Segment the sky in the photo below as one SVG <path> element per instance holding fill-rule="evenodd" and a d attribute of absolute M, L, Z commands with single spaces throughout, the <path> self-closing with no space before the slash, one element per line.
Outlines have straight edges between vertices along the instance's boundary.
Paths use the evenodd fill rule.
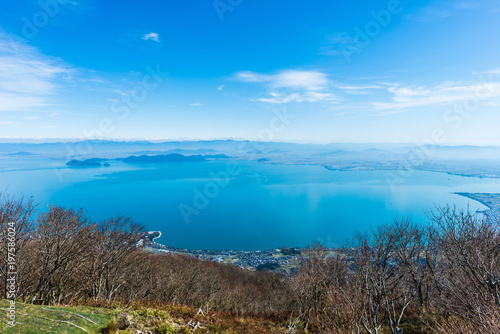
<path fill-rule="evenodd" d="M 372 143 L 434 143 L 446 145 L 500 145 L 500 39 L 500 0 L 431 1 L 421 0 L 311 0 L 307 1 L 287 0 L 141 0 L 1 0 L 0 5 L 0 138 L 47 138 L 180 140 L 241 139 L 321 143 L 335 142 Z"/>

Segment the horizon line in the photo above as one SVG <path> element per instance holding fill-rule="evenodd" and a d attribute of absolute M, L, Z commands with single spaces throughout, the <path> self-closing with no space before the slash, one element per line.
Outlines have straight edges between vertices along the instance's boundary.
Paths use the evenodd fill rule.
<path fill-rule="evenodd" d="M 317 141 L 297 140 L 286 140 L 264 141 L 256 139 L 234 138 L 223 137 L 221 138 L 216 137 L 212 138 L 160 138 L 109 138 L 101 139 L 97 138 L 93 139 L 73 137 L 46 137 L 42 138 L 38 137 L 0 137 L 0 144 L 47 144 L 89 142 L 115 142 L 122 143 L 145 142 L 153 144 L 171 143 L 178 142 L 199 142 L 222 141 L 249 142 L 272 143 L 278 144 L 319 145 L 347 144 L 356 145 L 407 145 L 416 147 L 429 145 L 438 146 L 448 146 L 453 147 L 462 146 L 485 147 L 499 147 L 500 143 L 490 144 L 477 144 L 455 143 L 444 144 L 432 143 L 390 142 L 357 142 L 327 141 L 321 142 Z"/>

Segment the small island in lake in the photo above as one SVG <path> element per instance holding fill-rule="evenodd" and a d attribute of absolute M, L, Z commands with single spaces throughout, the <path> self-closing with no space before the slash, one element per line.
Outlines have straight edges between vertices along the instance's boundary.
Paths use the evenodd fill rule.
<path fill-rule="evenodd" d="M 87 160 L 72 160 L 65 164 L 70 167 L 83 168 L 91 168 L 104 166 L 98 161 L 95 161 L 99 159 L 89 159 Z M 109 164 L 105 164 L 108 165 L 109 167 Z"/>
<path fill-rule="evenodd" d="M 130 156 L 121 160 L 124 162 L 127 163 L 161 163 L 184 162 L 202 162 L 207 160 L 203 156 L 199 155 L 184 156 L 184 155 L 173 153 L 175 154 L 147 156 L 149 155 L 134 156 Z"/>

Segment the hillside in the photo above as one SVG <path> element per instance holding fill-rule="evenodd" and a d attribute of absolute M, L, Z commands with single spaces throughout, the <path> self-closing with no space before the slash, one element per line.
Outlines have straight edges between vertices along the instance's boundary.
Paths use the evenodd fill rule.
<path fill-rule="evenodd" d="M 143 227 L 126 217 L 109 218 L 102 221 L 94 221 L 86 217 L 84 211 L 50 205 L 46 212 L 33 216 L 36 205 L 32 200 L 1 198 L 0 203 L 0 231 L 7 231 L 15 225 L 17 241 L 0 243 L 0 258 L 17 272 L 16 285 L 5 274 L 0 282 L 1 298 L 12 298 L 35 305 L 16 304 L 17 328 L 6 328 L 7 303 L 2 303 L 4 317 L 0 325 L 2 333 L 244 333 L 336 333 L 427 334 L 499 333 L 500 301 L 498 296 L 500 231 L 498 221 L 490 222 L 477 213 L 458 211 L 453 207 L 438 208 L 429 214 L 429 222 L 425 224 L 416 223 L 409 219 L 399 219 L 355 236 L 348 245 L 333 252 L 318 243 L 301 250 L 280 249 L 281 256 L 296 256 L 294 269 L 279 273 L 255 270 L 243 270 L 232 264 L 205 260 L 185 254 L 149 253 L 139 248 L 139 241 L 148 239 L 151 244 L 160 234 L 156 232 L 146 233 Z M 263 252 L 260 259 L 265 260 L 260 269 L 275 269 L 272 262 L 266 260 L 278 254 Z M 14 243 L 16 254 L 14 263 L 10 244 Z M 0 240 L 12 240 L 10 236 L 0 233 Z M 101 309 L 73 305 L 97 306 Z"/>
<path fill-rule="evenodd" d="M 72 307 L 68 306 L 62 307 L 44 306 L 40 306 L 21 303 L 16 303 L 16 321 L 17 325 L 14 328 L 9 326 L 5 317 L 0 317 L 0 331 L 3 333 L 17 333 L 22 334 L 27 333 L 31 333 L 35 334 L 40 333 L 96 333 L 107 326 L 112 319 L 113 315 L 113 311 L 108 309 L 84 307 L 85 306 Z M 8 305 L 8 301 L 4 300 L 0 300 L 0 306 L 4 313 Z"/>
<path fill-rule="evenodd" d="M 147 307 L 136 304 L 129 307 L 122 307 L 116 303 L 102 307 L 74 306 L 45 306 L 16 303 L 16 310 L 17 318 L 15 327 L 9 327 L 4 316 L 0 318 L 0 332 L 8 334 L 34 334 L 43 333 L 66 334 L 95 333 L 149 333 L 153 334 L 186 333 L 285 333 L 290 325 L 283 319 L 281 325 L 271 320 L 256 316 L 234 316 L 229 314 L 210 312 L 206 314 L 199 310 L 185 306 L 159 305 L 155 307 Z M 4 312 L 9 302 L 0 299 L 0 306 Z"/>

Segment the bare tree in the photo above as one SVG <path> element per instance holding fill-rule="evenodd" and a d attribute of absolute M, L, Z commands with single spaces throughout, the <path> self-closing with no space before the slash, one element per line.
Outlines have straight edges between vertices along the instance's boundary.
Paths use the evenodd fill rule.
<path fill-rule="evenodd" d="M 85 270 L 86 283 L 88 291 L 88 295 L 95 300 L 99 298 L 112 300 L 116 293 L 126 282 L 128 275 L 126 268 L 127 257 L 137 250 L 136 245 L 144 232 L 144 227 L 133 222 L 130 218 L 122 217 L 118 217 L 106 220 L 100 224 L 98 226 L 93 234 L 89 257 Z"/>
<path fill-rule="evenodd" d="M 327 308 L 328 316 L 321 319 L 322 324 L 325 330 L 334 333 L 362 333 L 361 315 L 366 297 L 364 293 L 359 275 L 357 275 L 350 264 L 347 249 L 343 249 L 338 249 L 335 254 L 328 260 L 329 271 L 332 280 L 332 284 L 327 291 L 327 298 L 328 304 Z"/>
<path fill-rule="evenodd" d="M 441 273 L 439 280 L 436 280 L 436 285 L 441 293 L 437 307 L 443 308 L 453 314 L 474 324 L 478 328 L 490 328 L 489 332 L 498 332 L 500 329 L 498 321 L 491 322 L 491 314 L 500 314 L 500 230 L 498 222 L 489 223 L 480 215 L 450 207 L 438 208 L 431 216 L 431 220 L 436 224 L 436 231 L 433 235 L 433 240 L 439 248 L 440 256 L 439 262 Z"/>
<path fill-rule="evenodd" d="M 15 267 L 17 288 L 16 295 L 19 297 L 23 292 L 23 288 L 26 284 L 26 279 L 27 265 L 29 258 L 22 256 L 30 240 L 33 230 L 33 223 L 32 216 L 36 208 L 32 198 L 26 199 L 22 198 L 18 200 L 11 198 L 3 197 L 0 192 L 0 274 L 1 294 L 0 298 L 6 298 L 7 292 L 7 272 L 14 272 L 8 268 L 9 262 L 8 255 L 9 251 L 15 258 Z"/>
<path fill-rule="evenodd" d="M 303 251 L 303 256 L 295 274 L 290 280 L 290 285 L 291 293 L 296 301 L 300 314 L 302 314 L 305 322 L 306 331 L 312 317 L 317 317 L 325 305 L 326 295 L 327 289 L 330 284 L 331 279 L 327 265 L 326 250 L 321 244 L 316 244 Z"/>
<path fill-rule="evenodd" d="M 389 239 L 395 240 L 394 247 L 391 255 L 393 264 L 396 270 L 395 282 L 392 290 L 386 291 L 384 307 L 387 314 L 392 333 L 400 333 L 403 331 L 399 328 L 403 316 L 406 310 L 418 295 L 422 309 L 426 300 L 426 294 L 432 273 L 433 266 L 436 256 L 428 239 L 428 234 L 425 229 L 421 226 L 412 222 L 411 219 L 401 219 L 381 227 L 378 232 L 390 236 Z"/>
<path fill-rule="evenodd" d="M 422 287 L 428 275 L 424 260 L 423 260 L 425 240 L 423 230 L 417 225 L 408 220 L 400 220 L 393 223 L 380 226 L 375 229 L 369 234 L 355 236 L 354 246 L 349 250 L 352 261 L 354 278 L 351 280 L 358 280 L 364 296 L 364 305 L 361 311 L 361 324 L 368 333 L 381 333 L 384 322 L 388 322 L 392 333 L 402 333 L 400 326 L 405 312 L 420 291 L 423 297 Z"/>
<path fill-rule="evenodd" d="M 38 264 L 39 270 L 37 274 L 36 286 L 32 294 L 31 303 L 38 303 L 49 304 L 60 300 L 67 291 L 65 291 L 66 284 L 71 280 L 73 275 L 78 272 L 83 265 L 93 240 L 89 237 L 94 229 L 94 227 L 84 215 L 83 210 L 76 211 L 72 209 L 66 209 L 62 207 L 51 206 L 48 212 L 39 214 L 37 218 L 37 224 L 35 254 Z"/>

